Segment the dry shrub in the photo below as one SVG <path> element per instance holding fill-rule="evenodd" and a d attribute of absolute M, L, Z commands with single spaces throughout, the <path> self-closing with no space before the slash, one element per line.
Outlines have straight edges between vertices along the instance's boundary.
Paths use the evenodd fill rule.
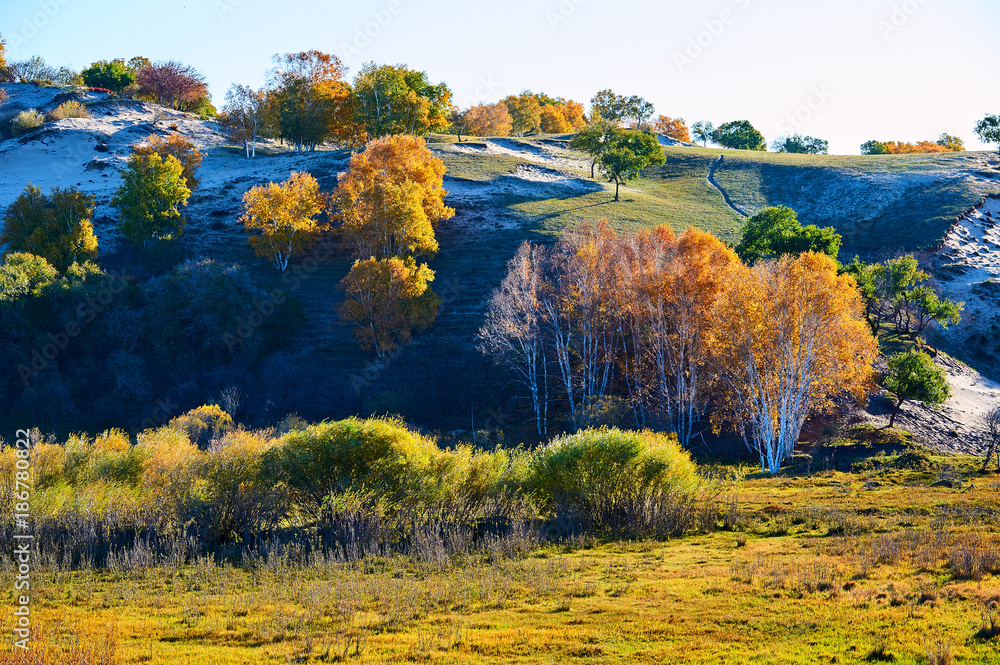
<path fill-rule="evenodd" d="M 191 442 L 195 443 L 200 449 L 206 449 L 213 440 L 220 437 L 233 428 L 234 424 L 232 417 L 219 406 L 214 404 L 201 406 L 171 420 L 167 425 L 185 433 Z"/>
<path fill-rule="evenodd" d="M 44 115 L 36 109 L 28 109 L 20 113 L 10 121 L 10 132 L 13 137 L 21 136 L 31 132 L 43 126 L 45 119 Z"/>
<path fill-rule="evenodd" d="M 47 121 L 54 121 L 69 118 L 89 118 L 91 117 L 85 104 L 74 100 L 68 100 L 57 107 L 47 114 Z"/>

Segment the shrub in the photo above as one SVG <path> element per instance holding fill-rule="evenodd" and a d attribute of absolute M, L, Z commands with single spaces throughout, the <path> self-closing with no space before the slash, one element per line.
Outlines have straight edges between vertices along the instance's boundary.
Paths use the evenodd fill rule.
<path fill-rule="evenodd" d="M 179 430 L 185 433 L 190 441 L 202 449 L 207 448 L 210 442 L 232 429 L 234 424 L 231 416 L 217 405 L 203 405 L 169 421 L 168 426 Z"/>
<path fill-rule="evenodd" d="M 47 121 L 52 121 L 70 118 L 89 118 L 91 117 L 87 109 L 86 105 L 78 101 L 68 100 L 49 112 L 47 116 Z"/>
<path fill-rule="evenodd" d="M 268 453 L 268 464 L 281 473 L 281 478 L 297 494 L 299 499 L 314 509 L 320 510 L 329 497 L 354 489 L 363 489 L 372 493 L 374 498 L 387 500 L 398 505 L 415 502 L 426 496 L 428 473 L 433 459 L 441 453 L 434 441 L 407 430 L 403 422 L 391 419 L 352 419 L 336 422 L 325 422 L 285 434 Z"/>
<path fill-rule="evenodd" d="M 18 114 L 15 118 L 11 120 L 11 133 L 13 137 L 22 136 L 41 127 L 44 123 L 45 119 L 42 113 L 35 109 L 28 109 Z"/>
<path fill-rule="evenodd" d="M 688 453 L 681 448 L 676 437 L 648 432 L 628 432 L 616 429 L 598 429 L 557 438 L 536 452 L 527 483 L 528 492 L 544 510 L 557 515 L 575 517 L 589 526 L 617 533 L 670 535 L 684 532 L 694 522 L 693 502 L 698 483 L 696 468 Z"/>

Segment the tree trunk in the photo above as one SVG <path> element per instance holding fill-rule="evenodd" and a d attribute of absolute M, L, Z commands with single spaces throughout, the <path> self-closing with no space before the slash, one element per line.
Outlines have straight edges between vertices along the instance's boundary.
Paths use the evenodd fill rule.
<path fill-rule="evenodd" d="M 619 181 L 616 180 L 616 191 L 614 201 L 617 202 L 619 201 L 619 189 L 620 185 Z"/>
<path fill-rule="evenodd" d="M 902 404 L 906 400 L 900 399 L 897 403 L 893 412 L 891 415 L 888 427 L 891 428 L 893 427 L 896 416 L 900 413 Z"/>
<path fill-rule="evenodd" d="M 597 158 L 593 158 L 595 159 L 592 161 L 591 174 L 591 178 L 594 179 L 595 177 L 595 169 Z"/>

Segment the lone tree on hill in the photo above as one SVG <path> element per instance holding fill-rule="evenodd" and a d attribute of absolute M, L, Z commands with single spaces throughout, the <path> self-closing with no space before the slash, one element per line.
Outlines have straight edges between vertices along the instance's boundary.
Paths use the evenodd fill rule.
<path fill-rule="evenodd" d="M 988 115 L 977 123 L 974 130 L 978 137 L 985 143 L 994 143 L 998 144 L 998 152 L 1000 152 L 1000 116 L 996 115 Z"/>
<path fill-rule="evenodd" d="M 611 136 L 607 148 L 597 160 L 603 174 L 616 184 L 615 201 L 619 201 L 620 185 L 639 176 L 644 169 L 652 165 L 662 165 L 665 160 L 661 146 L 654 135 L 641 131 L 632 130 L 626 131 L 616 130 Z"/>
<path fill-rule="evenodd" d="M 717 144 L 726 148 L 741 150 L 766 151 L 766 144 L 763 135 L 746 120 L 726 122 L 713 132 L 712 139 Z"/>
<path fill-rule="evenodd" d="M 272 182 L 264 186 L 254 186 L 243 195 L 244 212 L 240 219 L 247 233 L 258 231 L 258 235 L 252 236 L 247 240 L 258 256 L 268 259 L 281 273 L 286 270 L 291 255 L 308 247 L 322 228 L 315 219 L 327 206 L 327 196 L 320 192 L 317 180 L 308 173 L 293 172 L 289 180 L 280 184 Z"/>
<path fill-rule="evenodd" d="M 144 246 L 155 240 L 173 238 L 183 233 L 184 219 L 177 207 L 186 204 L 191 193 L 183 176 L 183 166 L 177 158 L 169 155 L 165 158 L 156 153 L 146 155 L 133 154 L 129 160 L 128 167 L 123 173 L 123 182 L 111 202 L 111 206 L 119 208 L 121 214 L 120 229 L 125 237 Z"/>
<path fill-rule="evenodd" d="M 707 147 L 707 142 L 714 139 L 715 128 L 712 122 L 705 121 L 697 121 L 692 125 L 691 130 L 693 138 L 697 141 L 702 142 L 703 147 Z"/>
<path fill-rule="evenodd" d="M 569 145 L 573 149 L 581 150 L 589 153 L 592 158 L 591 171 L 591 178 L 595 177 L 595 168 L 600 156 L 608 149 L 611 140 L 618 130 L 614 123 L 598 116 L 593 119 L 576 135 L 572 138 Z"/>
<path fill-rule="evenodd" d="M 897 401 L 887 427 L 893 427 L 895 419 L 906 400 L 913 400 L 922 402 L 932 406 L 938 406 L 944 403 L 951 395 L 945 371 L 936 365 L 928 354 L 918 350 L 913 349 L 893 356 L 888 360 L 888 371 L 883 384 L 895 397 Z"/>

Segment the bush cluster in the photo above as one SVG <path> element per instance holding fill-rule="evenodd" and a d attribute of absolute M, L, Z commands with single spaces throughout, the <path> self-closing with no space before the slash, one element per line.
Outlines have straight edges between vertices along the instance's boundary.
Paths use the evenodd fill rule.
<path fill-rule="evenodd" d="M 279 541 L 313 551 L 332 551 L 347 557 L 408 551 L 425 535 L 469 543 L 573 514 L 573 529 L 589 529 L 596 533 L 668 536 L 692 529 L 699 480 L 694 464 L 671 436 L 613 430 L 589 430 L 559 439 L 531 454 L 523 449 L 487 451 L 471 447 L 440 448 L 434 439 L 412 432 L 401 421 L 390 419 L 351 419 L 308 426 L 284 433 L 233 429 L 227 413 L 212 405 L 186 413 L 166 426 L 141 432 L 133 441 L 121 430 L 108 430 L 95 437 L 72 435 L 63 445 L 45 441 L 34 446 L 31 461 L 35 480 L 32 517 L 38 548 L 67 566 L 103 565 L 112 557 L 140 544 L 168 556 L 191 557 L 210 552 L 238 557 L 253 552 L 257 544 Z M 3 486 L 0 538 L 11 535 L 11 491 Z M 12 448 L 0 452 L 0 478 L 10 484 L 16 459 Z M 202 446 L 208 429 L 214 431 L 209 447 Z"/>

